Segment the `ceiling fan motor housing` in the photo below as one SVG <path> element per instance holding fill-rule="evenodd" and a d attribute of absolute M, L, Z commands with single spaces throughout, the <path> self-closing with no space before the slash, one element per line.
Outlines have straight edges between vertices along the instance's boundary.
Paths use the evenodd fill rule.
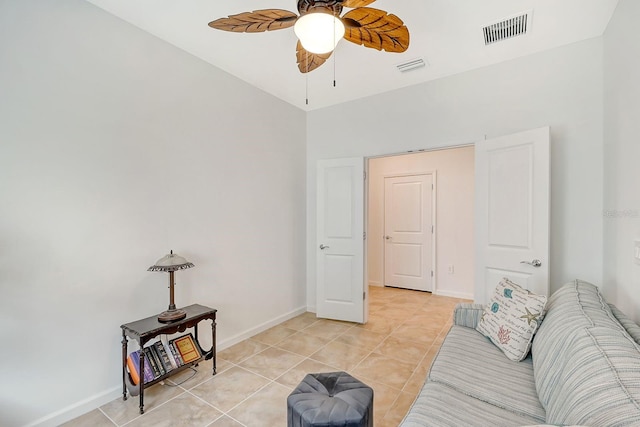
<path fill-rule="evenodd" d="M 297 8 L 300 15 L 315 12 L 321 12 L 333 14 L 335 16 L 339 16 L 343 9 L 342 0 L 298 0 Z"/>

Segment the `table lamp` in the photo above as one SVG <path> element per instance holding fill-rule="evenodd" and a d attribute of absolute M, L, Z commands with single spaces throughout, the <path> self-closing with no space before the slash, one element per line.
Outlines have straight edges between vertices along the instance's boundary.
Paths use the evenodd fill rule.
<path fill-rule="evenodd" d="M 176 309 L 174 298 L 174 272 L 178 270 L 188 269 L 194 267 L 193 263 L 189 262 L 184 258 L 176 254 L 175 255 L 171 249 L 171 252 L 159 260 L 152 266 L 148 268 L 148 271 L 152 271 L 169 272 L 169 278 L 170 300 L 169 305 L 167 310 L 158 315 L 158 321 L 165 323 L 167 323 L 183 319 L 187 316 L 185 310 Z"/>

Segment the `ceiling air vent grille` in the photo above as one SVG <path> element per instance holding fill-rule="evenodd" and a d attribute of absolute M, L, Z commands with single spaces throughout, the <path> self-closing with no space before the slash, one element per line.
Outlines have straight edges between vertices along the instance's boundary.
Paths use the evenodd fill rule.
<path fill-rule="evenodd" d="M 530 26 L 531 22 L 532 11 L 528 11 L 512 17 L 507 18 L 495 23 L 483 27 L 484 41 L 486 46 L 488 45 L 517 36 L 526 34 Z"/>
<path fill-rule="evenodd" d="M 426 65 L 425 61 L 421 58 L 411 60 L 396 66 L 399 71 L 402 72 L 406 72 L 420 68 L 426 66 Z"/>

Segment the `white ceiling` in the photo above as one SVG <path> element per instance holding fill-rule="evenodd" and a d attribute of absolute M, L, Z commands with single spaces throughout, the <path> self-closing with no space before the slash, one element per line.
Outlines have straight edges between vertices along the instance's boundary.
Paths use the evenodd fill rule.
<path fill-rule="evenodd" d="M 87 0 L 92 3 L 144 30 L 277 97 L 307 111 L 340 103 L 439 78 L 602 35 L 619 0 L 379 0 L 369 6 L 393 13 L 403 20 L 409 29 L 411 38 L 410 48 L 402 54 L 380 52 L 342 40 L 335 51 L 335 72 L 337 84 L 333 88 L 334 60 L 330 60 L 318 69 L 305 76 L 298 71 L 295 52 L 296 38 L 292 28 L 270 32 L 249 34 L 224 32 L 207 27 L 210 21 L 233 14 L 261 9 L 276 8 L 297 12 L 297 0 Z M 488 46 L 484 45 L 481 27 L 528 10 L 533 10 L 533 18 L 527 35 L 517 37 Z M 398 71 L 395 65 L 421 57 L 428 63 L 427 67 L 404 73 Z M 308 91 L 309 105 L 304 104 Z"/>

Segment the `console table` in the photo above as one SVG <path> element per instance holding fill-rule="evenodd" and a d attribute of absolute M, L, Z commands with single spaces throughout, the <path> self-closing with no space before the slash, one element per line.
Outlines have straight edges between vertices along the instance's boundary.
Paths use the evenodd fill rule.
<path fill-rule="evenodd" d="M 121 325 L 122 333 L 122 360 L 123 400 L 127 400 L 127 383 L 132 384 L 127 371 L 128 338 L 136 340 L 141 350 L 151 339 L 163 334 L 172 334 L 184 331 L 188 328 L 194 328 L 194 336 L 196 344 L 203 355 L 202 357 L 172 370 L 152 381 L 144 382 L 144 376 L 140 374 L 139 391 L 139 402 L 140 414 L 144 414 L 144 389 L 192 366 L 196 365 L 203 360 L 212 358 L 213 370 L 213 375 L 216 375 L 216 314 L 217 310 L 197 304 L 181 308 L 188 314 L 184 319 L 168 323 L 162 323 L 157 320 L 157 315 Z M 212 348 L 206 352 L 202 351 L 198 338 L 198 324 L 204 320 L 212 320 Z M 140 351 L 139 373 L 144 373 L 145 356 L 143 351 Z"/>

